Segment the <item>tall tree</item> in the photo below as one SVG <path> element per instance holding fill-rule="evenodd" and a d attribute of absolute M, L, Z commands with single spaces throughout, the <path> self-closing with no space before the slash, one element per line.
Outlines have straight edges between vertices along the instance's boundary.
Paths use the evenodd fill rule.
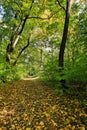
<path fill-rule="evenodd" d="M 31 10 L 33 6 L 34 0 L 32 0 L 30 5 L 30 7 L 28 3 L 25 3 L 24 2 L 24 6 L 26 4 L 27 6 L 27 10 L 29 10 L 25 12 L 24 16 L 22 16 L 20 22 L 17 27 L 13 28 L 14 29 L 10 39 L 10 41 L 7 47 L 7 54 L 6 61 L 10 63 L 10 56 L 16 46 L 16 45 L 18 42 L 23 31 L 28 18 L 30 14 Z M 16 12 L 15 17 L 16 20 L 18 16 L 18 12 Z M 22 6 L 23 6 L 23 5 L 22 4 Z M 29 6 L 29 7 L 28 8 L 28 6 Z M 21 9 L 22 9 L 22 8 L 21 7 Z M 29 12 L 28 13 L 28 11 L 29 11 Z"/>
<path fill-rule="evenodd" d="M 73 0 L 66 0 L 66 5 L 65 14 L 65 18 L 64 27 L 62 39 L 60 47 L 59 56 L 59 61 L 58 64 L 59 62 L 59 67 L 63 68 L 64 66 L 64 53 L 66 45 L 67 37 L 68 33 L 69 23 L 70 12 Z"/>
<path fill-rule="evenodd" d="M 67 37 L 68 33 L 69 24 L 70 12 L 73 1 L 74 0 L 66 0 L 66 8 L 65 8 L 60 4 L 59 0 L 57 0 L 58 4 L 62 7 L 63 10 L 64 8 L 65 14 L 65 19 L 63 32 L 61 44 L 60 45 L 59 58 L 58 62 L 59 66 L 61 73 L 60 71 L 62 77 L 63 74 L 62 72 L 64 65 L 64 53 L 66 46 Z M 65 81 L 63 78 L 61 81 L 63 87 L 65 87 Z"/>

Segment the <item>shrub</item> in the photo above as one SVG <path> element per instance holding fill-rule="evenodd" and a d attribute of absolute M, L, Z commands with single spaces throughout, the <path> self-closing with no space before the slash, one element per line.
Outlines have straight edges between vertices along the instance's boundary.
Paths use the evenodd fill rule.
<path fill-rule="evenodd" d="M 22 79 L 26 74 L 25 69 L 24 71 L 24 67 L 21 63 L 21 65 L 14 66 L 16 67 L 11 67 L 8 63 L 4 61 L 3 63 L 0 63 L 0 82 L 6 82 L 16 80 Z"/>

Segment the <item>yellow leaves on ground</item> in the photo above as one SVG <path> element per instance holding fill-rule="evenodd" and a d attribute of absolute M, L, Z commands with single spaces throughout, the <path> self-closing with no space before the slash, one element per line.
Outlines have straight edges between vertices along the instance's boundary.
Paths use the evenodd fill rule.
<path fill-rule="evenodd" d="M 52 110 L 55 111 L 57 109 L 57 105 L 53 105 L 55 106 L 52 106 Z"/>
<path fill-rule="evenodd" d="M 1 130 L 8 130 L 4 127 L 3 127 L 1 128 L 0 129 Z"/>
<path fill-rule="evenodd" d="M 55 121 L 51 119 L 51 124 L 52 122 L 53 126 L 57 126 L 57 123 L 53 122 Z"/>
<path fill-rule="evenodd" d="M 44 122 L 41 121 L 39 124 L 41 125 L 39 126 L 44 126 Z"/>
<path fill-rule="evenodd" d="M 85 127 L 80 127 L 80 130 L 86 130 Z"/>
<path fill-rule="evenodd" d="M 35 130 L 43 130 L 43 128 L 45 128 L 44 122 L 41 121 L 38 125 L 38 126 L 35 127 Z"/>
<path fill-rule="evenodd" d="M 66 126 L 62 128 L 60 130 L 77 130 L 78 129 L 78 130 L 86 130 L 85 126 L 79 126 L 77 125 L 77 126 L 73 125 L 73 126 L 70 123 Z M 77 126 L 78 126 L 78 127 Z"/>
<path fill-rule="evenodd" d="M 48 88 L 48 86 L 43 85 L 37 80 L 26 80 L 22 81 L 18 81 L 8 85 L 11 87 L 6 86 L 2 88 L 0 88 L 0 103 L 1 101 L 0 108 L 0 130 L 45 130 L 86 130 L 87 128 L 86 122 L 87 114 L 85 111 L 84 107 L 76 100 L 78 99 L 69 99 L 66 95 L 63 97 L 56 95 L 55 90 L 52 88 Z"/>
<path fill-rule="evenodd" d="M 26 128 L 26 130 L 31 130 L 31 128 Z"/>
<path fill-rule="evenodd" d="M 50 114 L 46 112 L 43 113 L 46 117 L 48 121 L 50 118 Z"/>

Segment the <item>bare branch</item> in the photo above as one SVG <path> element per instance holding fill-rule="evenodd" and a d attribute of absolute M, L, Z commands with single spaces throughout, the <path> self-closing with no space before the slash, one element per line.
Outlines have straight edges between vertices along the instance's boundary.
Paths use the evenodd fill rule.
<path fill-rule="evenodd" d="M 30 16 L 32 17 L 28 17 L 28 19 L 32 19 L 33 18 L 37 19 L 46 20 L 50 18 L 44 18 L 37 16 Z"/>
<path fill-rule="evenodd" d="M 55 13 L 51 14 L 49 17 L 45 18 L 37 16 L 32 16 L 28 17 L 28 19 L 32 19 L 33 18 L 37 19 L 46 20 L 52 18 L 56 13 L 57 15 L 58 11 L 55 11 Z"/>
<path fill-rule="evenodd" d="M 67 10 L 64 8 L 64 6 L 62 6 L 60 2 L 58 1 L 60 0 L 57 0 L 58 3 L 61 8 L 65 11 Z"/>
<path fill-rule="evenodd" d="M 23 22 L 21 29 L 19 33 L 19 36 L 21 34 L 24 28 L 26 22 L 30 14 L 30 13 L 26 15 Z M 35 0 L 32 0 L 31 7 L 30 5 L 29 12 L 30 12 L 32 8 L 34 1 Z"/>

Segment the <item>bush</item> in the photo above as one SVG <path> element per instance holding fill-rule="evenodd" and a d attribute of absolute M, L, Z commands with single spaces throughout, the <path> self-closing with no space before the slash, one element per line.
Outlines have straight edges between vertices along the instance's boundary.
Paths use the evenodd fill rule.
<path fill-rule="evenodd" d="M 24 69 L 24 67 L 21 63 L 21 65 L 16 65 L 15 67 L 11 67 L 8 63 L 4 61 L 3 63 L 0 63 L 0 82 L 6 82 L 16 80 L 22 79 L 25 75 L 26 73 Z"/>
<path fill-rule="evenodd" d="M 55 87 L 55 90 L 57 94 L 62 95 L 63 94 L 63 90 L 60 82 L 61 78 L 59 71 L 57 60 L 57 58 L 56 60 L 54 56 L 54 59 L 51 61 L 47 62 L 44 66 L 43 73 L 42 74 L 42 78 L 46 83 L 47 85 L 51 87 Z M 61 77 L 64 78 L 66 77 Z"/>
<path fill-rule="evenodd" d="M 54 62 L 52 63 L 51 61 L 49 62 L 48 63 L 44 65 L 42 76 L 43 79 L 47 82 L 48 82 L 48 84 L 56 86 L 55 85 L 56 81 L 57 83 L 58 77 L 58 67 L 56 63 Z"/>
<path fill-rule="evenodd" d="M 86 63 L 87 60 L 86 55 L 84 56 L 82 56 L 79 60 L 74 63 L 74 65 L 69 66 L 70 65 L 68 65 L 65 73 L 66 73 L 66 80 L 70 83 L 74 82 L 77 83 L 87 83 L 87 61 Z M 69 69 L 68 66 L 70 67 Z"/>

